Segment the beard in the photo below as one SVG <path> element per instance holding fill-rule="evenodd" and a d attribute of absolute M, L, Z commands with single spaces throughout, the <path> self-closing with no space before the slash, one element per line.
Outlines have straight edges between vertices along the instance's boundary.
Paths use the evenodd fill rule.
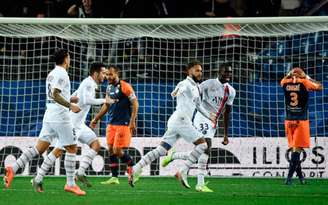
<path fill-rule="evenodd" d="M 197 83 L 200 83 L 201 81 L 202 80 L 198 80 L 194 75 L 192 75 L 192 79 Z"/>

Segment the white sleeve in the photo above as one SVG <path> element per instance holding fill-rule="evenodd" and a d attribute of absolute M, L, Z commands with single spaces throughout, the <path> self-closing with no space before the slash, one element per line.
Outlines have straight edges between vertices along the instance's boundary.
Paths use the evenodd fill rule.
<path fill-rule="evenodd" d="M 202 103 L 198 102 L 196 105 L 197 112 L 198 110 L 202 115 L 206 117 L 206 118 L 212 120 L 210 118 L 210 114 L 202 105 Z"/>
<path fill-rule="evenodd" d="M 71 96 L 71 97 L 75 96 L 73 97 L 77 96 L 78 90 L 78 89 L 72 93 Z"/>
<path fill-rule="evenodd" d="M 185 93 L 186 87 L 181 81 L 171 93 L 172 98 L 173 97 L 178 97 L 176 96 L 181 95 L 184 91 Z"/>
<path fill-rule="evenodd" d="M 236 95 L 236 93 L 235 89 L 231 86 L 229 86 L 229 95 L 228 99 L 226 103 L 231 106 L 233 103 L 234 99 Z"/>
<path fill-rule="evenodd" d="M 100 105 L 105 103 L 105 99 L 102 98 L 98 99 L 95 98 L 95 90 L 91 85 L 87 85 L 82 91 L 83 99 L 82 97 L 83 101 L 82 103 L 88 105 Z"/>

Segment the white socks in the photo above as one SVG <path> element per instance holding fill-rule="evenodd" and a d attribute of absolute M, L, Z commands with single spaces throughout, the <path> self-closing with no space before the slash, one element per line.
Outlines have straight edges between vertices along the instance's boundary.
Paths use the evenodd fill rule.
<path fill-rule="evenodd" d="M 35 181 L 38 183 L 42 182 L 42 181 L 44 177 L 48 172 L 49 170 L 53 165 L 56 160 L 56 158 L 54 154 L 52 153 L 54 152 L 50 152 L 46 157 L 43 162 L 40 168 L 39 170 L 38 168 L 37 176 L 35 177 Z"/>
<path fill-rule="evenodd" d="M 66 152 L 65 156 L 64 165 L 66 173 L 67 181 L 67 185 L 70 186 L 75 186 L 74 175 L 76 163 L 76 154 L 74 153 L 75 154 L 67 152 Z"/>
<path fill-rule="evenodd" d="M 22 154 L 16 161 L 13 166 L 13 170 L 15 174 L 19 168 L 24 168 L 25 164 L 32 160 L 35 156 L 39 155 L 39 153 L 37 149 L 35 148 L 37 147 L 31 147 L 29 148 L 24 152 Z"/>
<path fill-rule="evenodd" d="M 172 160 L 180 159 L 183 160 L 187 160 L 189 156 L 190 152 L 176 152 L 172 154 Z"/>
<path fill-rule="evenodd" d="M 97 154 L 96 150 L 90 149 L 82 156 L 82 159 L 80 163 L 80 166 L 77 172 L 78 175 L 85 175 L 85 173 L 86 169 L 90 166 L 93 160 Z"/>
<path fill-rule="evenodd" d="M 207 173 L 207 172 L 206 168 L 209 156 L 205 153 L 204 153 L 199 157 L 198 162 L 198 168 L 197 183 L 198 181 L 197 185 L 201 186 L 205 185 L 203 184 L 205 183 L 204 178 Z"/>
<path fill-rule="evenodd" d="M 144 156 L 141 159 L 137 164 L 133 166 L 133 170 L 135 171 L 139 170 L 148 165 L 156 159 L 157 159 L 162 156 L 165 156 L 167 152 L 167 150 L 163 147 L 160 144 L 158 147 L 149 152 Z"/>
<path fill-rule="evenodd" d="M 196 146 L 195 147 L 189 155 L 186 161 L 185 162 L 183 169 L 181 171 L 187 172 L 193 164 L 195 164 L 198 160 L 200 156 L 204 153 L 207 148 L 207 144 L 206 143 L 202 143 Z"/>

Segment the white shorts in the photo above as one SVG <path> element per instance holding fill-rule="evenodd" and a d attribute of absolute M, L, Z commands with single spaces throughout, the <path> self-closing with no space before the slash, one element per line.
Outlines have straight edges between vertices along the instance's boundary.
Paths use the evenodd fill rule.
<path fill-rule="evenodd" d="M 66 123 L 43 122 L 42 128 L 40 133 L 39 136 L 39 140 L 44 141 L 51 143 L 56 142 L 56 143 L 55 147 L 62 148 L 66 146 L 73 145 L 77 144 L 77 138 L 71 124 L 71 123 L 64 122 Z"/>
<path fill-rule="evenodd" d="M 181 113 L 174 112 L 169 119 L 168 122 L 167 130 L 162 138 L 162 141 L 167 143 L 172 146 L 175 144 L 177 140 L 181 137 L 184 139 L 188 142 L 192 143 L 203 137 L 203 136 L 192 124 L 191 119 L 180 114 Z"/>
<path fill-rule="evenodd" d="M 197 112 L 195 116 L 193 121 L 193 125 L 196 127 L 199 132 L 201 132 L 205 139 L 206 138 L 214 138 L 214 136 L 216 132 L 216 128 L 213 128 L 213 122 L 204 116 L 199 112 Z"/>
<path fill-rule="evenodd" d="M 90 145 L 93 141 L 97 140 L 97 137 L 94 131 L 86 125 L 84 124 L 77 126 L 76 128 L 75 126 L 76 135 L 77 133 L 78 140 L 80 143 Z"/>

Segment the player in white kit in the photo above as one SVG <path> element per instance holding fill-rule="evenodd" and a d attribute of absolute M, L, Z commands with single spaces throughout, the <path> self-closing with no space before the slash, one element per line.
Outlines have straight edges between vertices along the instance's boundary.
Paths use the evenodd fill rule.
<path fill-rule="evenodd" d="M 192 118 L 193 114 L 196 109 L 205 115 L 209 119 L 215 121 L 215 115 L 205 111 L 200 104 L 201 101 L 198 83 L 201 79 L 202 75 L 202 65 L 196 61 L 188 64 L 187 69 L 188 74 L 187 78 L 179 83 L 171 94 L 172 96 L 177 98 L 177 104 L 176 109 L 169 119 L 167 126 L 167 130 L 162 138 L 160 145 L 155 149 L 147 153 L 133 168 L 129 174 L 129 184 L 133 187 L 136 181 L 139 177 L 142 171 L 142 168 L 149 164 L 160 156 L 165 156 L 167 152 L 175 143 L 179 138 L 183 138 L 187 141 L 195 144 L 195 146 L 188 156 L 186 162 L 181 170 L 178 171 L 175 175 L 185 188 L 190 188 L 187 179 L 187 173 L 192 164 L 198 161 L 199 156 L 201 156 L 207 148 L 207 145 L 205 140 L 201 133 L 192 125 Z"/>
<path fill-rule="evenodd" d="M 224 138 L 222 144 L 226 146 L 229 142 L 228 139 L 228 135 L 229 115 L 231 111 L 231 107 L 233 103 L 236 93 L 235 89 L 228 83 L 232 76 L 232 69 L 230 65 L 226 64 L 221 64 L 218 75 L 219 74 L 218 78 L 213 79 L 209 79 L 201 83 L 199 87 L 202 95 L 202 105 L 205 109 L 215 113 L 218 120 L 220 116 L 224 112 Z M 196 190 L 202 192 L 214 192 L 207 187 L 204 181 L 204 177 L 206 174 L 206 168 L 208 160 L 210 148 L 211 148 L 212 140 L 216 132 L 217 122 L 215 124 L 201 114 L 202 113 L 197 112 L 194 117 L 193 123 L 199 131 L 203 134 L 208 145 L 208 149 L 200 156 L 198 163 L 198 182 L 196 186 Z M 174 152 L 174 151 L 170 153 L 163 159 L 162 164 L 163 167 L 167 166 L 169 163 L 176 159 L 182 159 L 186 160 L 189 153 L 185 152 Z"/>
<path fill-rule="evenodd" d="M 87 144 L 91 149 L 87 151 L 83 154 L 79 169 L 76 173 L 76 179 L 78 180 L 88 187 L 92 187 L 91 186 L 85 175 L 85 171 L 90 165 L 100 149 L 100 144 L 95 133 L 91 129 L 85 125 L 85 121 L 88 113 L 92 105 L 99 105 L 105 103 L 110 103 L 110 99 L 95 99 L 95 92 L 98 86 L 97 83 L 102 83 L 105 77 L 106 70 L 105 66 L 101 63 L 92 63 L 90 70 L 90 76 L 84 79 L 81 83 L 79 87 L 72 95 L 71 99 L 75 101 L 81 109 L 81 112 L 78 113 L 70 112 L 70 116 L 73 127 L 73 130 L 77 137 L 79 141 L 83 144 Z M 47 162 L 42 164 L 35 178 L 38 183 L 42 182 L 45 175 L 49 170 L 52 166 L 54 162 L 54 159 L 51 163 Z M 58 144 L 56 144 L 55 152 L 61 153 L 62 147 Z M 55 156 L 58 158 L 61 155 L 59 154 Z"/>
<path fill-rule="evenodd" d="M 75 183 L 74 178 L 74 172 L 76 160 L 76 154 L 77 150 L 76 143 L 76 137 L 74 134 L 69 114 L 69 110 L 76 113 L 80 112 L 80 108 L 74 103 L 70 103 L 70 80 L 67 71 L 70 65 L 70 57 L 68 52 L 63 49 L 58 49 L 54 55 L 56 66 L 48 75 L 46 81 L 46 88 L 47 92 L 46 105 L 47 108 L 43 120 L 43 125 L 36 146 L 25 151 L 14 164 L 12 167 L 6 167 L 5 186 L 9 187 L 13 179 L 14 174 L 19 168 L 23 168 L 25 164 L 31 160 L 36 156 L 47 150 L 52 141 L 57 140 L 57 146 L 64 147 L 66 150 L 65 163 L 65 167 L 67 178 L 67 183 L 64 188 L 65 191 L 72 192 L 77 195 L 85 195 L 85 192 L 80 189 Z M 45 166 L 52 165 L 56 158 L 56 156 L 61 156 L 61 151 L 55 149 L 48 154 L 44 161 Z M 44 192 L 42 182 L 39 182 L 35 177 L 32 181 L 34 187 L 37 192 Z M 41 170 L 45 167 L 41 166 Z"/>
<path fill-rule="evenodd" d="M 56 67 L 48 74 L 46 82 L 47 94 L 47 109 L 44 116 L 43 125 L 40 135 L 40 139 L 51 142 L 49 138 L 53 137 L 57 140 L 56 147 L 53 151 L 49 153 L 38 171 L 38 175 L 33 179 L 32 183 L 37 192 L 43 192 L 42 181 L 43 177 L 54 162 L 62 153 L 62 149 L 57 149 L 57 147 L 65 148 L 66 152 L 64 162 L 65 169 L 67 178 L 67 182 L 64 188 L 65 191 L 74 193 L 79 196 L 87 194 L 79 188 L 75 183 L 74 178 L 74 174 L 76 161 L 77 143 L 77 137 L 72 125 L 70 115 L 70 111 L 77 113 L 81 111 L 78 105 L 74 103 L 70 103 L 71 94 L 70 92 L 71 88 L 70 81 L 67 71 L 70 65 L 70 57 L 67 51 L 63 50 L 59 50 L 55 55 Z"/>
<path fill-rule="evenodd" d="M 91 187 L 91 183 L 87 180 L 85 172 L 92 162 L 96 156 L 100 149 L 100 143 L 94 131 L 85 124 L 88 112 L 90 111 L 91 105 L 112 104 L 114 100 L 107 98 L 102 98 L 96 99 L 96 89 L 98 89 L 98 84 L 103 82 L 106 74 L 106 70 L 105 66 L 101 63 L 92 63 L 89 74 L 91 75 L 84 79 L 81 83 L 79 87 L 72 95 L 79 98 L 78 104 L 82 111 L 78 113 L 71 112 L 71 118 L 72 122 L 80 143 L 89 145 L 90 149 L 85 152 L 82 156 L 79 168 L 76 173 L 76 179 L 78 180 L 88 187 Z"/>

